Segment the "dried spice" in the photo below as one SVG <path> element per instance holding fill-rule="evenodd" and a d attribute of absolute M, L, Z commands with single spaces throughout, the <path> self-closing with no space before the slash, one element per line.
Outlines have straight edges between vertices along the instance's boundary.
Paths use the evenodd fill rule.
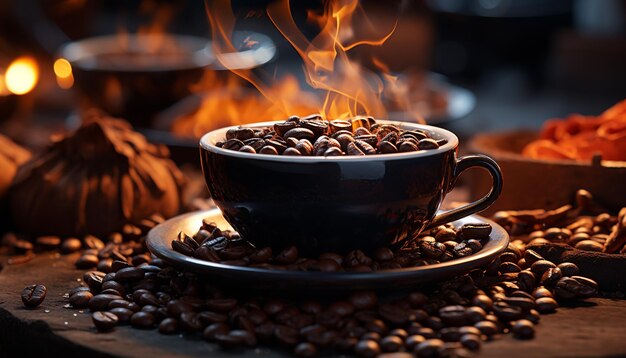
<path fill-rule="evenodd" d="M 577 114 L 571 115 L 567 118 L 550 120 L 545 123 L 538 139 L 528 144 L 524 149 L 522 155 L 536 159 L 565 159 L 581 161 L 587 161 L 599 154 L 603 160 L 626 161 L 626 100 L 618 103 L 598 116 L 585 116 Z"/>
<path fill-rule="evenodd" d="M 22 166 L 16 177 L 10 197 L 14 222 L 22 232 L 38 235 L 51 234 L 65 236 L 75 236 L 88 234 L 103 235 L 120 230 L 126 223 L 135 223 L 155 213 L 170 217 L 178 212 L 181 204 L 182 173 L 170 159 L 167 149 L 150 144 L 144 136 L 132 130 L 131 126 L 125 121 L 104 116 L 101 112 L 93 111 L 86 114 L 81 127 L 74 132 L 55 140 L 45 151 Z"/>

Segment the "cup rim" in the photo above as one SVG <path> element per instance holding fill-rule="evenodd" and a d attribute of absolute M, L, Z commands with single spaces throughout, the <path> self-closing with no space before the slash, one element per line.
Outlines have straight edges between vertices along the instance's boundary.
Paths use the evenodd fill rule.
<path fill-rule="evenodd" d="M 240 152 L 222 148 L 216 146 L 217 141 L 224 140 L 227 130 L 242 127 L 255 128 L 262 127 L 266 127 L 284 121 L 270 121 L 225 127 L 213 130 L 205 134 L 201 137 L 199 142 L 200 148 L 217 154 L 245 159 L 251 159 L 267 161 L 294 163 L 346 162 L 368 162 L 407 159 L 426 157 L 436 155 L 456 149 L 459 143 L 458 137 L 453 133 L 445 129 L 433 126 L 407 122 L 377 119 L 376 122 L 382 124 L 392 124 L 404 129 L 420 129 L 435 133 L 443 139 L 447 139 L 448 142 L 436 149 L 414 151 L 410 152 L 387 154 L 379 154 L 360 156 L 331 156 L 327 157 L 323 156 L 292 156 L 252 153 Z"/>
<path fill-rule="evenodd" d="M 136 67 L 124 68 L 112 67 L 107 65 L 91 63 L 83 64 L 77 61 L 108 53 L 111 48 L 115 48 L 120 40 L 119 36 L 115 35 L 102 35 L 71 42 L 64 45 L 59 51 L 59 55 L 69 61 L 72 65 L 84 70 L 97 70 L 123 72 L 162 72 L 163 68 L 147 68 L 139 69 Z M 197 36 L 174 34 L 168 34 L 167 37 L 175 40 L 190 56 L 189 61 L 175 66 L 171 66 L 167 69 L 173 70 L 177 70 L 193 68 L 201 68 L 209 65 L 214 62 L 214 56 L 211 50 L 209 40 Z M 153 34 L 128 34 L 126 38 L 133 48 L 139 52 L 143 51 L 143 39 L 149 39 L 157 36 Z"/>

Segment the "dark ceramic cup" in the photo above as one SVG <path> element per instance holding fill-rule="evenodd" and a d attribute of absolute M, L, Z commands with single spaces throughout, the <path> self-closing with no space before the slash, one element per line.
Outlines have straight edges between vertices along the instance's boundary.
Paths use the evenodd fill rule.
<path fill-rule="evenodd" d="M 216 147 L 216 143 L 225 139 L 226 131 L 232 127 L 219 129 L 205 134 L 200 141 L 200 154 L 204 176 L 210 193 L 228 222 L 246 239 L 258 247 L 271 246 L 275 251 L 294 244 L 305 254 L 316 254 L 328 251 L 344 253 L 357 248 L 366 251 L 382 246 L 397 245 L 419 233 L 426 228 L 446 223 L 482 211 L 495 201 L 501 191 L 502 181 L 500 169 L 495 161 L 483 155 L 474 155 L 457 158 L 458 139 L 452 132 L 436 127 L 409 123 L 378 120 L 381 124 L 394 124 L 405 129 L 425 129 L 434 139 L 446 139 L 448 143 L 437 149 L 405 153 L 358 156 L 324 157 L 300 157 L 244 153 Z M 459 174 L 469 167 L 485 168 L 492 177 L 493 187 L 486 196 L 470 204 L 448 211 L 437 213 L 443 198 L 452 189 Z M 248 127 L 265 127 L 276 122 L 254 124 Z"/>

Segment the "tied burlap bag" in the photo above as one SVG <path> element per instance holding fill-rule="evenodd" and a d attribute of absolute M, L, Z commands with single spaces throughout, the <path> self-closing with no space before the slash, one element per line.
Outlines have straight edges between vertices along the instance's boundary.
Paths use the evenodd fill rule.
<path fill-rule="evenodd" d="M 80 236 L 85 234 L 104 235 L 121 229 L 124 224 L 133 223 L 157 213 L 167 217 L 177 214 L 181 205 L 182 174 L 173 162 L 168 159 L 167 149 L 149 144 L 143 135 L 133 131 L 128 122 L 103 116 L 100 112 L 89 112 L 83 120 L 83 125 L 74 132 L 53 141 L 46 151 L 23 165 L 16 176 L 10 197 L 12 216 L 15 224 L 22 232 L 38 235 Z"/>

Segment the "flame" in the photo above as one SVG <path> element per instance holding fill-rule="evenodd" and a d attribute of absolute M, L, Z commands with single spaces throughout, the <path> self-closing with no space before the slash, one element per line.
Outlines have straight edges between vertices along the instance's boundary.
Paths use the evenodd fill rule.
<path fill-rule="evenodd" d="M 244 86 L 243 81 L 234 75 L 221 80 L 214 71 L 207 71 L 197 89 L 209 93 L 203 95 L 202 102 L 195 112 L 177 117 L 171 128 L 172 132 L 183 136 L 191 134 L 195 137 L 199 137 L 203 134 L 213 129 L 240 123 L 278 120 L 286 118 L 286 113 L 303 116 L 315 112 L 318 104 L 318 98 L 300 88 L 299 81 L 293 76 L 287 76 L 268 89 L 266 93 L 273 98 L 281 98 L 285 101 L 277 102 L 272 102 L 265 97 L 260 95 L 252 88 Z"/>
<path fill-rule="evenodd" d="M 53 66 L 54 72 L 56 76 L 57 83 L 60 87 L 64 89 L 68 89 L 72 87 L 74 82 L 74 79 L 72 70 L 72 66 L 68 60 L 63 58 L 60 58 L 55 61 Z"/>
<path fill-rule="evenodd" d="M 302 88 L 295 76 L 290 75 L 267 82 L 247 68 L 233 64 L 232 55 L 241 47 L 231 41 L 236 20 L 231 8 L 230 0 L 204 1 L 212 33 L 213 49 L 217 60 L 236 77 L 225 81 L 218 81 L 212 71 L 208 71 L 209 76 L 195 92 L 204 92 L 202 104 L 195 112 L 176 118 L 171 128 L 175 134 L 199 137 L 209 130 L 223 126 L 286 118 L 291 115 L 303 115 L 318 113 L 328 120 L 349 118 L 361 115 L 369 115 L 384 119 L 388 115 L 381 95 L 387 90 L 395 100 L 394 104 L 401 109 L 410 110 L 409 91 L 401 86 L 397 78 L 391 75 L 388 68 L 378 61 L 380 73 L 374 73 L 349 57 L 350 51 L 360 46 L 382 46 L 395 30 L 395 26 L 379 38 L 365 37 L 354 30 L 354 23 L 370 25 L 371 30 L 375 28 L 369 21 L 357 0 L 326 1 L 322 12 L 307 11 L 307 20 L 319 26 L 319 32 L 310 42 L 298 27 L 293 18 L 289 0 L 279 0 L 268 7 L 266 13 L 274 25 L 293 47 L 302 60 L 304 75 L 309 88 Z M 424 122 L 417 112 L 414 117 L 417 122 Z"/>
<path fill-rule="evenodd" d="M 4 78 L 4 84 L 9 91 L 14 94 L 21 95 L 28 93 L 34 88 L 38 81 L 39 75 L 39 68 L 37 63 L 32 57 L 19 57 L 12 62 L 7 69 Z"/>
<path fill-rule="evenodd" d="M 166 2 L 151 0 L 144 0 L 140 2 L 139 13 L 150 19 L 149 23 L 140 25 L 136 31 L 136 35 L 142 35 L 142 47 L 141 52 L 145 53 L 154 54 L 165 52 L 171 49 L 177 48 L 177 44 L 168 34 L 167 29 L 175 14 L 174 5 Z M 124 51 L 131 51 L 135 50 L 129 36 L 129 29 L 125 26 L 118 26 L 118 35 L 117 39 L 119 48 Z"/>
<path fill-rule="evenodd" d="M 358 10 L 362 13 L 358 0 L 341 0 L 326 2 L 323 13 L 319 15 L 309 12 L 309 16 L 322 28 L 320 32 L 311 42 L 302 34 L 292 17 L 289 0 L 281 0 L 268 7 L 267 12 L 270 19 L 283 36 L 288 40 L 303 60 L 306 79 L 310 86 L 325 92 L 323 107 L 319 108 L 322 115 L 326 119 L 345 118 L 363 114 L 384 117 L 387 113 L 381 99 L 381 95 L 384 88 L 381 78 L 363 68 L 360 64 L 349 58 L 348 51 L 360 45 L 381 45 L 392 35 L 394 29 L 380 39 L 358 39 L 352 25 Z"/>

